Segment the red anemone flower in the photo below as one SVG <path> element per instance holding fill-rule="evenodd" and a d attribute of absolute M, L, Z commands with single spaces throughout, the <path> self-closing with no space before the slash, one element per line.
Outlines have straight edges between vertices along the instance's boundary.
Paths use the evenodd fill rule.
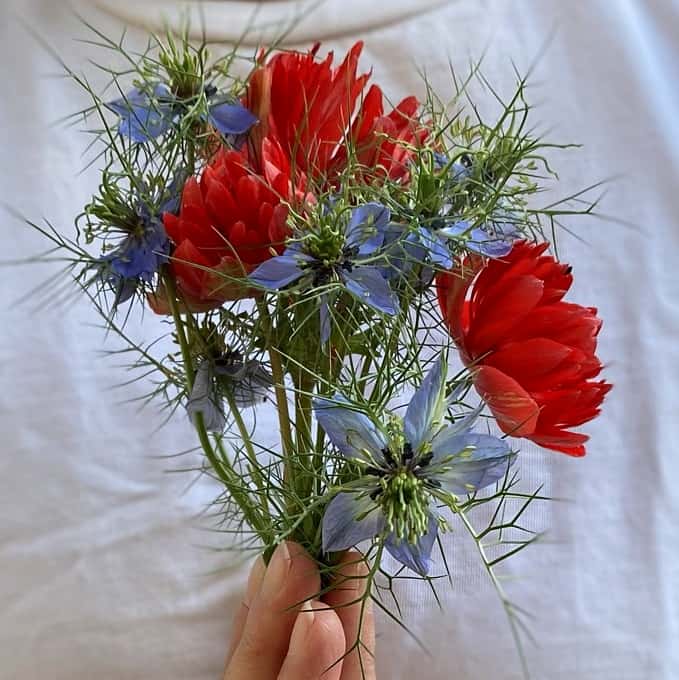
<path fill-rule="evenodd" d="M 289 208 L 280 201 L 289 193 L 289 179 L 285 174 L 285 164 L 278 159 L 273 165 L 267 163 L 267 176 L 256 175 L 248 168 L 246 156 L 238 151 L 221 150 L 205 168 L 199 180 L 195 177 L 189 178 L 183 190 L 179 215 L 164 214 L 164 222 L 167 233 L 176 246 L 172 254 L 170 268 L 184 304 L 194 311 L 210 309 L 224 302 L 249 296 L 253 291 L 240 280 L 262 262 L 282 251 L 287 233 L 286 222 Z M 161 313 L 166 307 L 156 298 L 154 308 Z"/>
<path fill-rule="evenodd" d="M 439 302 L 444 319 L 466 365 L 471 368 L 476 389 L 488 405 L 504 433 L 527 438 L 544 447 L 575 456 L 585 456 L 586 435 L 567 431 L 594 418 L 600 411 L 600 406 L 611 385 L 594 379 L 603 367 L 595 354 L 598 334 L 602 323 L 595 309 L 562 301 L 572 283 L 571 268 L 544 254 L 549 245 L 518 242 L 505 258 L 483 262 L 480 258 L 466 259 L 457 269 L 438 276 L 437 285 Z"/>
<path fill-rule="evenodd" d="M 340 66 L 333 68 L 333 54 L 329 53 L 323 61 L 317 61 L 318 44 L 308 52 L 282 52 L 275 55 L 255 71 L 250 80 L 245 104 L 261 121 L 250 133 L 252 155 L 259 161 L 263 141 L 268 137 L 276 139 L 296 170 L 316 179 L 341 173 L 347 163 L 349 146 L 365 166 L 393 179 L 403 179 L 407 174 L 407 163 L 413 145 L 421 143 L 428 133 L 416 119 L 419 104 L 415 97 L 406 98 L 389 114 L 385 116 L 382 90 L 374 84 L 365 92 L 370 73 L 357 74 L 358 62 L 363 46 L 363 42 L 356 42 Z"/>

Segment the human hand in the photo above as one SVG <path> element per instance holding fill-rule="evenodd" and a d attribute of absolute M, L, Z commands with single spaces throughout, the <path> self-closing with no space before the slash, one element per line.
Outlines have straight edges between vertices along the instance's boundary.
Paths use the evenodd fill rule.
<path fill-rule="evenodd" d="M 287 541 L 277 547 L 267 568 L 259 557 L 251 572 L 245 597 L 234 620 L 232 643 L 227 658 L 224 680 L 376 680 L 374 661 L 374 626 L 369 597 L 362 615 L 360 599 L 365 592 L 367 568 L 358 552 L 347 553 L 341 563 L 336 580 L 337 587 L 319 599 L 320 575 L 316 564 L 300 545 Z M 356 645 L 360 633 L 361 644 Z"/>

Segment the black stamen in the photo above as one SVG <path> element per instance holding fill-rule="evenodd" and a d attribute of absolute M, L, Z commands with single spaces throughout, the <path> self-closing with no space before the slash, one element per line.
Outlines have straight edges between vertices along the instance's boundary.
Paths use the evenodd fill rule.
<path fill-rule="evenodd" d="M 396 467 L 396 460 L 388 447 L 385 447 L 381 452 L 384 457 L 387 464 L 391 467 Z"/>
<path fill-rule="evenodd" d="M 421 457 L 418 462 L 420 467 L 424 467 L 428 466 L 431 462 L 433 458 L 433 452 L 429 452 Z"/>
<path fill-rule="evenodd" d="M 413 458 L 414 452 L 412 446 L 410 442 L 406 442 L 404 445 L 402 455 L 402 461 L 404 465 Z"/>

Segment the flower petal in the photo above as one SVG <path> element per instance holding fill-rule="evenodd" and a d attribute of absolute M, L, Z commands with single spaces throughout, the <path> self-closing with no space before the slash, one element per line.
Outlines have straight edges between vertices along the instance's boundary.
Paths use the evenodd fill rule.
<path fill-rule="evenodd" d="M 374 202 L 359 206 L 353 210 L 346 231 L 346 245 L 350 248 L 358 247 L 358 256 L 369 256 L 382 246 L 386 228 L 391 218 L 390 210 L 381 204 Z"/>
<path fill-rule="evenodd" d="M 210 124 L 218 130 L 223 136 L 238 135 L 244 134 L 259 121 L 246 107 L 239 103 L 232 104 L 228 103 L 222 103 L 210 107 L 208 117 Z"/>
<path fill-rule="evenodd" d="M 386 438 L 375 424 L 365 413 L 361 412 L 340 394 L 336 394 L 332 399 L 324 398 L 315 398 L 313 404 L 314 413 L 319 423 L 331 441 L 342 454 L 349 458 L 357 458 L 366 459 L 365 451 L 377 461 L 382 461 L 382 451 L 386 446 Z"/>
<path fill-rule="evenodd" d="M 271 290 L 278 290 L 290 284 L 303 276 L 304 272 L 300 265 L 305 258 L 305 256 L 298 254 L 284 254 L 280 256 L 273 257 L 259 265 L 249 276 L 250 281 L 264 288 Z"/>
<path fill-rule="evenodd" d="M 335 552 L 352 547 L 365 540 L 373 538 L 380 534 L 383 529 L 384 519 L 379 509 L 370 498 L 368 492 L 343 492 L 336 495 L 327 506 L 323 517 L 322 532 L 323 552 Z"/>
<path fill-rule="evenodd" d="M 474 370 L 474 384 L 477 391 L 489 407 L 503 432 L 515 437 L 525 437 L 535 432 L 536 427 L 540 413 L 540 409 L 534 398 L 513 378 L 491 366 L 481 366 Z"/>
<path fill-rule="evenodd" d="M 199 364 L 197 369 L 192 390 L 186 405 L 186 410 L 191 420 L 195 424 L 196 415 L 200 412 L 205 427 L 208 431 L 223 432 L 226 420 L 222 404 L 217 394 L 209 362 L 204 361 Z"/>
<path fill-rule="evenodd" d="M 129 138 L 136 143 L 143 143 L 161 135 L 170 127 L 173 115 L 173 107 L 170 102 L 154 101 L 144 92 L 134 87 L 130 92 L 120 99 L 107 103 L 106 106 L 120 117 L 120 121 L 118 130 L 121 135 Z M 169 90 L 160 84 L 154 88 L 154 96 L 160 98 L 170 96 Z"/>
<path fill-rule="evenodd" d="M 389 553 L 399 562 L 422 576 L 426 576 L 432 567 L 431 553 L 438 534 L 438 523 L 435 515 L 430 515 L 427 532 L 419 538 L 415 545 L 405 540 L 399 540 L 392 534 L 386 537 L 384 544 Z"/>
<path fill-rule="evenodd" d="M 443 489 L 455 494 L 467 494 L 483 488 L 494 483 L 503 477 L 516 458 L 506 441 L 490 435 L 471 432 L 457 434 L 454 428 L 447 428 L 439 433 L 432 443 L 433 458 L 429 467 L 429 474 L 442 484 Z"/>
<path fill-rule="evenodd" d="M 342 272 L 343 277 L 347 290 L 364 303 L 381 312 L 392 315 L 398 314 L 398 299 L 377 267 L 361 266 L 355 268 L 350 272 Z"/>
<path fill-rule="evenodd" d="M 425 227 L 419 228 L 419 240 L 426 251 L 430 261 L 435 266 L 445 270 L 452 268 L 453 260 L 448 245 L 442 240 L 438 234 Z"/>
<path fill-rule="evenodd" d="M 465 220 L 461 220 L 442 228 L 438 230 L 438 233 L 447 238 L 455 239 L 460 236 L 466 235 L 470 229 L 470 223 Z"/>
<path fill-rule="evenodd" d="M 431 430 L 441 418 L 446 405 L 445 394 L 445 383 L 447 372 L 447 365 L 443 352 L 434 362 L 433 366 L 424 379 L 408 405 L 404 419 L 404 428 L 406 440 L 416 452 Z"/>

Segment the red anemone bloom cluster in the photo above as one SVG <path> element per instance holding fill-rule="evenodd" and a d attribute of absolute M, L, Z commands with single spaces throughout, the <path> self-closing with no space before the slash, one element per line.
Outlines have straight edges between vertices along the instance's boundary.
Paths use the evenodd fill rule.
<path fill-rule="evenodd" d="M 584 456 L 587 436 L 567 430 L 589 421 L 599 413 L 600 406 L 611 385 L 601 380 L 595 381 L 603 366 L 595 354 L 601 322 L 596 309 L 564 302 L 563 298 L 572 284 L 571 268 L 544 254 L 549 244 L 518 242 L 505 258 L 483 262 L 481 258 L 467 259 L 455 270 L 438 276 L 437 283 L 439 302 L 445 320 L 463 361 L 473 372 L 475 388 L 487 403 L 504 433 L 529 439 L 542 446 L 574 456 Z"/>
<path fill-rule="evenodd" d="M 413 146 L 419 144 L 426 138 L 427 131 L 416 119 L 419 103 L 415 97 L 407 97 L 389 114 L 385 116 L 382 90 L 375 84 L 365 91 L 370 73 L 358 74 L 358 61 L 364 44 L 357 41 L 338 68 L 333 68 L 333 54 L 329 53 L 323 61 L 316 60 L 319 44 L 307 53 L 287 52 L 277 54 L 256 70 L 251 78 L 245 104 L 261 121 L 250 137 L 255 157 L 265 137 L 275 138 L 296 169 L 316 179 L 329 178 L 345 169 L 349 153 L 353 153 L 362 165 L 377 174 L 386 175 L 393 179 L 404 179 L 407 175 L 407 162 Z"/>
<path fill-rule="evenodd" d="M 248 287 L 239 281 L 259 264 L 282 250 L 287 233 L 286 222 L 289 208 L 281 202 L 281 193 L 274 187 L 288 184 L 287 178 L 282 178 L 280 172 L 268 178 L 253 174 L 248 167 L 246 158 L 241 152 L 221 150 L 204 170 L 199 180 L 192 176 L 184 187 L 179 215 L 165 214 L 164 221 L 167 234 L 175 245 L 170 266 L 184 303 L 193 310 L 208 309 L 228 300 L 238 299 L 248 295 Z"/>
<path fill-rule="evenodd" d="M 333 53 L 320 62 L 316 57 L 318 46 L 306 53 L 294 52 L 278 53 L 255 70 L 250 80 L 244 103 L 259 119 L 242 151 L 221 151 L 209 162 L 200 179 L 191 178 L 184 187 L 179 216 L 165 214 L 164 220 L 167 233 L 175 245 L 170 266 L 186 308 L 202 310 L 253 294 L 241 280 L 256 266 L 281 250 L 286 236 L 287 202 L 314 201 L 308 191 L 329 185 L 346 168 L 350 155 L 358 159 L 367 174 L 405 181 L 408 176 L 407 162 L 415 145 L 423 141 L 427 132 L 416 120 L 419 104 L 413 96 L 404 100 L 386 116 L 381 89 L 374 84 L 365 94 L 369 74 L 356 74 L 363 43 L 356 43 L 339 67 L 333 67 Z M 150 301 L 157 312 L 167 312 L 161 291 Z"/>

